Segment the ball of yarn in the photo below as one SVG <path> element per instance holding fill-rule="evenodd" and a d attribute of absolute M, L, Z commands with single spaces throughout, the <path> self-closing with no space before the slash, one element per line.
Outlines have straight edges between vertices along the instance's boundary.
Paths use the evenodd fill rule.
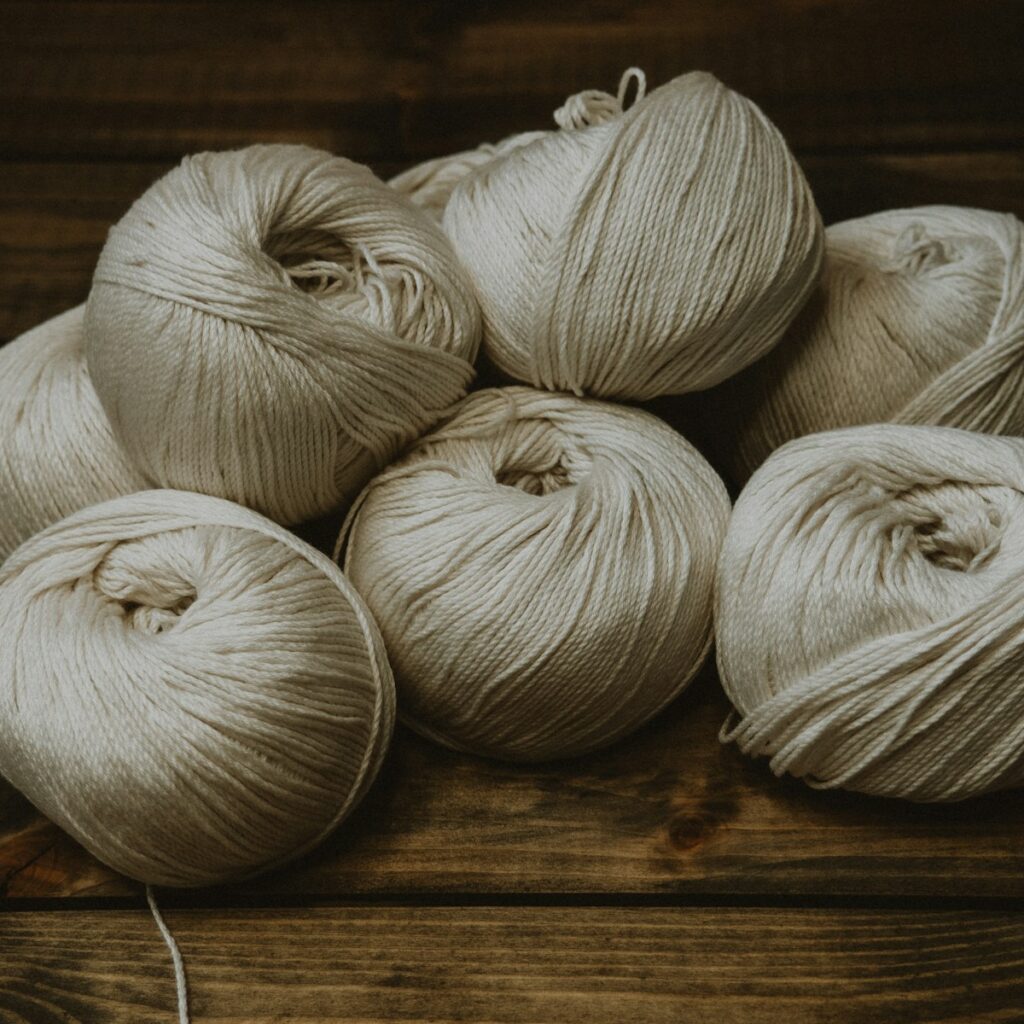
<path fill-rule="evenodd" d="M 98 262 L 87 307 L 87 355 L 95 386 L 122 443 L 137 467 L 156 483 L 232 498 L 288 524 L 329 511 L 358 489 L 398 448 L 420 433 L 466 391 L 479 338 L 479 310 L 467 279 L 440 227 L 361 165 L 301 146 L 270 145 L 192 156 L 153 185 L 112 230 Z"/>
<path fill-rule="evenodd" d="M 729 445 L 736 475 L 743 480 L 774 449 L 788 440 L 812 432 L 879 421 L 952 426 L 993 433 L 1024 434 L 1024 226 L 1013 216 L 974 209 L 936 206 L 883 212 L 830 226 L 826 233 L 826 256 L 821 285 L 780 344 L 740 378 L 725 385 L 715 407 L 721 430 L 733 435 Z"/>
<path fill-rule="evenodd" d="M 719 566 L 716 633 L 720 677 L 740 716 L 730 735 L 746 753 L 769 755 L 774 772 L 798 775 L 812 784 L 922 801 L 951 800 L 1024 783 L 1024 439 L 994 437 L 941 427 L 874 425 L 809 436 L 782 447 L 755 473 L 736 503 Z"/>
<path fill-rule="evenodd" d="M 661 421 L 642 411 L 518 387 L 478 392 L 464 401 L 446 422 L 367 487 L 350 516 L 344 567 L 381 626 L 395 672 L 403 718 L 420 732 L 450 747 L 505 759 L 531 761 L 575 755 L 608 744 L 639 726 L 680 693 L 705 659 L 711 637 L 712 591 L 716 559 L 730 508 L 724 486 L 697 451 Z"/>
<path fill-rule="evenodd" d="M 91 383 L 85 361 L 83 330 L 84 306 L 79 306 L 51 319 L 0 348 L 0 563 L 24 540 L 67 515 L 89 505 L 148 486 L 134 469 L 116 441 Z"/>
<path fill-rule="evenodd" d="M 704 72 L 683 75 L 645 96 L 642 73 L 627 71 L 617 97 L 591 89 L 572 97 L 554 114 L 560 130 L 511 149 L 466 176 L 450 195 L 442 222 L 475 283 L 484 313 L 484 347 L 497 366 L 510 376 L 545 388 L 606 397 L 642 399 L 711 387 L 759 357 L 775 344 L 814 286 L 821 262 L 823 229 L 810 191 L 782 136 L 754 104 Z M 638 101 L 624 110 L 625 92 L 633 80 L 638 81 Z"/>
<path fill-rule="evenodd" d="M 105 863 L 148 884 L 200 886 L 246 876 L 292 858 L 312 846 L 345 817 L 370 785 L 384 756 L 393 720 L 393 681 L 378 631 L 359 597 L 332 561 L 252 511 L 215 498 L 173 491 L 146 491 L 82 510 L 19 547 L 0 572 L 0 771 L 41 810 Z"/>

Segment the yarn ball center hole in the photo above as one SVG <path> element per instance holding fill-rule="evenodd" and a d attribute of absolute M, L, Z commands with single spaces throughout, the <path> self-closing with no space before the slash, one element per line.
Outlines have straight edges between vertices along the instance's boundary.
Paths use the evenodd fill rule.
<path fill-rule="evenodd" d="M 921 556 L 939 568 L 960 572 L 970 572 L 980 568 L 999 550 L 1003 527 L 1003 517 L 999 507 L 980 492 L 949 483 L 935 488 L 916 488 L 903 495 L 914 545 Z"/>
<path fill-rule="evenodd" d="M 540 497 L 552 494 L 578 485 L 592 470 L 591 456 L 554 426 L 544 421 L 522 421 L 517 423 L 499 439 L 494 462 L 494 478 L 498 484 Z"/>
<path fill-rule="evenodd" d="M 348 291 L 358 290 L 367 269 L 367 254 L 362 253 L 334 234 L 320 229 L 293 229 L 271 233 L 264 242 L 264 251 L 282 267 L 287 277 L 294 286 L 307 293 L 317 295 L 327 294 L 341 290 Z"/>
<path fill-rule="evenodd" d="M 160 633 L 172 628 L 179 622 L 181 616 L 194 602 L 196 595 L 194 592 L 188 595 L 183 595 L 173 604 L 167 607 L 157 607 L 128 600 L 120 602 L 134 629 L 149 633 Z"/>
<path fill-rule="evenodd" d="M 393 331 L 403 337 L 415 336 L 419 321 L 429 300 L 430 289 L 418 269 L 373 253 L 366 245 L 351 242 L 333 232 L 317 228 L 295 228 L 270 232 L 263 244 L 264 253 L 272 259 L 289 285 L 340 312 L 359 317 Z"/>
<path fill-rule="evenodd" d="M 198 598 L 196 581 L 200 567 L 192 564 L 183 545 L 162 537 L 153 537 L 117 545 L 96 568 L 93 574 L 93 586 L 105 600 L 118 607 L 127 625 L 136 631 L 152 634 L 163 633 L 176 627 Z"/>

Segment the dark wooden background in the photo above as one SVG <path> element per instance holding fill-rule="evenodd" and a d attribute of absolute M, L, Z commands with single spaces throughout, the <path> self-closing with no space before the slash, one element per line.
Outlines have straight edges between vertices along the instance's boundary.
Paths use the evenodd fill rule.
<path fill-rule="evenodd" d="M 715 735 L 727 707 L 710 671 L 685 696 L 638 735 L 606 752 L 566 764 L 516 768 L 440 751 L 400 729 L 384 775 L 356 816 L 318 852 L 266 878 L 228 889 L 161 896 L 188 963 L 196 1021 L 639 1022 L 957 1022 L 1024 1022 L 1024 797 L 1012 792 L 948 807 L 921 807 L 811 790 L 719 746 Z M 304 141 L 368 162 L 383 175 L 423 158 L 548 123 L 568 92 L 595 85 L 613 91 L 621 69 L 638 63 L 654 85 L 689 68 L 705 67 L 757 101 L 786 134 L 805 168 L 827 222 L 893 206 L 947 201 L 1024 212 L 1024 3 L 980 0 L 664 0 L 631 4 L 606 2 L 74 3 L 0 3 L 0 339 L 7 339 L 83 299 L 104 233 L 138 193 L 188 151 L 271 140 Z M 173 991 L 167 956 L 135 886 L 98 864 L 15 794 L 0 787 L 0 1021 L 172 1021 Z"/>

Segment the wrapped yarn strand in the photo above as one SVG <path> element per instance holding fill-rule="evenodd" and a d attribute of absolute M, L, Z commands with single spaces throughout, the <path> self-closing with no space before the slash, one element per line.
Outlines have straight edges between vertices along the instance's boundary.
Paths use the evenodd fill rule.
<path fill-rule="evenodd" d="M 256 513 L 220 499 L 183 492 L 145 491 L 82 510 L 21 545 L 0 571 L 0 773 L 64 830 L 112 868 L 151 885 L 199 886 L 243 878 L 292 859 L 312 847 L 344 819 L 373 782 L 388 745 L 394 713 L 394 684 L 379 632 L 358 594 L 331 560 Z"/>
<path fill-rule="evenodd" d="M 713 574 L 730 507 L 724 486 L 698 452 L 664 423 L 643 411 L 515 386 L 475 393 L 362 492 L 342 536 L 345 569 L 378 621 L 394 666 L 402 716 L 414 729 L 449 747 L 508 760 L 533 761 L 572 756 L 607 745 L 643 724 L 680 693 L 703 663 L 711 642 Z"/>
<path fill-rule="evenodd" d="M 134 469 L 116 440 L 90 379 L 84 355 L 84 306 L 78 306 L 32 329 L 0 349 L 0 564 L 23 540 L 83 507 L 148 487 L 144 478 Z"/>
<path fill-rule="evenodd" d="M 471 286 L 440 226 L 360 164 L 301 146 L 271 145 L 191 156 L 153 185 L 111 231 L 96 268 L 86 314 L 87 358 L 97 392 L 131 461 L 154 483 L 233 499 L 288 525 L 336 509 L 400 448 L 428 428 L 468 387 L 479 342 L 480 312 Z"/>
<path fill-rule="evenodd" d="M 719 562 L 716 617 L 717 651 L 721 680 L 740 717 L 725 734 L 749 754 L 770 756 L 773 771 L 800 776 L 813 785 L 923 801 L 950 801 L 1024 782 L 1024 441 L 940 427 L 875 425 L 811 435 L 783 446 L 753 475 L 737 502 Z"/>
<path fill-rule="evenodd" d="M 648 93 L 643 74 L 630 68 L 616 96 L 590 89 L 569 98 L 555 115 L 559 128 L 523 144 L 510 145 L 463 177 L 449 195 L 442 223 L 474 281 L 484 314 L 484 348 L 495 364 L 512 378 L 545 388 L 608 398 L 642 400 L 712 387 L 765 354 L 779 339 L 816 284 L 822 259 L 823 228 L 807 183 L 780 133 L 756 106 L 705 72 L 688 73 Z M 635 81 L 636 100 L 628 106 L 627 94 Z"/>

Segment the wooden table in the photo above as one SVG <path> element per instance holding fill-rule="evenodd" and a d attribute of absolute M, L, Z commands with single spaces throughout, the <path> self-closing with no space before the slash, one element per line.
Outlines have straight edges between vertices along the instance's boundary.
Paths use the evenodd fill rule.
<path fill-rule="evenodd" d="M 575 1024 L 1024 1021 L 1024 798 L 1018 791 L 948 807 L 913 806 L 809 789 L 716 742 L 727 705 L 710 670 L 676 704 L 638 734 L 602 754 L 542 767 L 507 766 L 442 751 L 400 729 L 383 776 L 356 815 L 321 850 L 288 868 L 240 887 L 160 896 L 188 964 L 195 1021 L 571 1022 Z M 0 23 L 0 337 L 6 339 L 83 299 L 105 231 L 139 192 L 187 151 L 267 140 L 305 141 L 369 162 L 383 174 L 422 158 L 546 123 L 567 92 L 590 86 L 613 88 L 623 67 L 639 62 L 655 83 L 691 67 L 706 67 L 759 102 L 787 135 L 805 167 L 827 221 L 901 205 L 951 201 L 1024 213 L 1024 4 L 956 0 L 723 0 L 654 0 L 638 3 L 522 0 L 480 3 L 1 3 Z M 136 886 L 98 864 L 10 790 L 0 789 L 0 1021 L 171 1021 L 174 1003 L 168 957 Z"/>

